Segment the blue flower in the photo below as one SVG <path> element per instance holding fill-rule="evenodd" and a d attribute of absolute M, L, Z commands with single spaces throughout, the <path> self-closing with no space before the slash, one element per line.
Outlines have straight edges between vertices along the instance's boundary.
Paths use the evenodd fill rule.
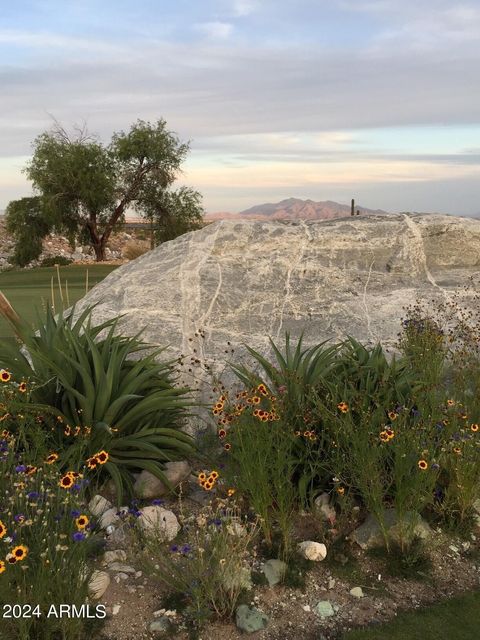
<path fill-rule="evenodd" d="M 76 518 L 80 516 L 81 514 L 82 513 L 78 510 L 72 510 L 71 512 L 71 516 L 74 518 Z"/>
<path fill-rule="evenodd" d="M 22 522 L 26 519 L 25 518 L 24 514 L 18 514 L 14 516 L 14 521 L 18 523 Z"/>
<path fill-rule="evenodd" d="M 26 471 L 26 466 L 24 465 L 19 465 L 15 467 L 15 471 L 18 473 L 22 473 Z"/>
<path fill-rule="evenodd" d="M 187 553 L 191 552 L 192 548 L 189 544 L 185 544 L 180 548 L 180 552 L 185 555 L 185 554 L 189 554 Z"/>
<path fill-rule="evenodd" d="M 165 502 L 164 500 L 160 499 L 155 499 L 152 501 L 152 505 L 158 506 L 164 504 Z"/>
<path fill-rule="evenodd" d="M 86 539 L 86 535 L 84 533 L 80 532 L 75 532 L 72 537 L 75 542 L 78 542 L 82 541 Z"/>
<path fill-rule="evenodd" d="M 170 547 L 170 551 L 174 553 L 175 553 L 179 551 L 179 549 L 178 545 L 173 545 Z"/>
<path fill-rule="evenodd" d="M 38 492 L 32 491 L 27 494 L 27 498 L 30 500 L 36 500 L 40 498 L 40 494 Z"/>

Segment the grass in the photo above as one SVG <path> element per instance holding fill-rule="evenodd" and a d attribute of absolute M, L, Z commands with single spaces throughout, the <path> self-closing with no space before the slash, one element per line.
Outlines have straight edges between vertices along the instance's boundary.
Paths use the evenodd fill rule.
<path fill-rule="evenodd" d="M 341 640 L 390 640 L 476 640 L 480 637 L 480 592 L 474 592 L 414 612 L 402 613 L 392 622 L 378 627 L 351 631 L 343 635 Z"/>
<path fill-rule="evenodd" d="M 51 267 L 23 270 L 15 270 L 0 272 L 0 289 L 4 294 L 21 317 L 34 324 L 36 320 L 36 310 L 41 308 L 47 301 L 51 300 L 51 282 L 53 276 L 53 282 L 56 308 L 60 309 L 61 305 L 56 268 Z M 66 302 L 65 282 L 68 282 L 68 296 L 71 305 L 85 295 L 86 275 L 88 269 L 88 288 L 91 289 L 119 265 L 70 265 L 59 268 L 63 294 L 65 302 L 64 307 L 68 306 Z M 0 338 L 12 335 L 11 329 L 3 318 L 0 318 Z"/>

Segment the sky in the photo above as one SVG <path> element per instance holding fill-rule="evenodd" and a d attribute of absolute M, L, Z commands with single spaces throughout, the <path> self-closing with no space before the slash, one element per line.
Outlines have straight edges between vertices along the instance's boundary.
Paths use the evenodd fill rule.
<path fill-rule="evenodd" d="M 35 137 L 52 126 L 54 118 L 68 129 L 82 122 L 106 144 L 114 131 L 127 130 L 138 118 L 153 122 L 163 117 L 183 141 L 190 141 L 190 153 L 179 182 L 193 186 L 203 194 L 205 210 L 236 212 L 257 204 L 293 197 L 337 201 L 393 211 L 427 211 L 480 216 L 480 0 L 419 0 L 77 0 L 70 2 L 51 0 L 0 0 L 0 210 L 11 200 L 33 193 L 22 171 L 28 161 Z"/>

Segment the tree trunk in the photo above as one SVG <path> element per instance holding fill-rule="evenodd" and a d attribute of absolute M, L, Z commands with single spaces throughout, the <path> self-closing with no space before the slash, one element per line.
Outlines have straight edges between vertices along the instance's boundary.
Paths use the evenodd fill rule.
<path fill-rule="evenodd" d="M 105 259 L 105 254 L 106 242 L 108 238 L 104 234 L 100 237 L 97 227 L 96 218 L 96 214 L 91 214 L 86 224 L 90 237 L 90 244 L 94 250 L 95 256 L 97 262 L 104 261 Z"/>
<path fill-rule="evenodd" d="M 104 241 L 104 237 L 102 236 L 98 243 L 93 244 L 93 248 L 95 253 L 95 257 L 97 262 L 105 261 L 106 257 L 105 254 L 106 242 Z"/>

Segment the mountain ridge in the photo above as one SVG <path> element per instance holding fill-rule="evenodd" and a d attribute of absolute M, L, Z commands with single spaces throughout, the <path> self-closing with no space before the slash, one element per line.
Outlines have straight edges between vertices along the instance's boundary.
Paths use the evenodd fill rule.
<path fill-rule="evenodd" d="M 351 206 L 342 204 L 331 200 L 321 201 L 315 201 L 311 199 L 303 199 L 291 197 L 276 203 L 265 203 L 253 206 L 238 213 L 222 212 L 207 213 L 205 219 L 210 221 L 224 219 L 254 219 L 261 220 L 298 219 L 314 220 L 319 219 L 330 219 L 347 216 L 351 214 Z M 379 209 L 374 210 L 359 205 L 355 207 L 355 212 L 359 211 L 362 214 L 372 214 L 389 215 L 386 211 Z"/>

